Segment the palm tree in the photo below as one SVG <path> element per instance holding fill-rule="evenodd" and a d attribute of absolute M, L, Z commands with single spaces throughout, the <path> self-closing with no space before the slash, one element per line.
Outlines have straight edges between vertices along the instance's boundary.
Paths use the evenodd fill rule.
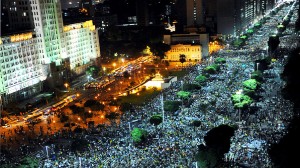
<path fill-rule="evenodd" d="M 180 57 L 179 60 L 182 64 L 182 69 L 183 67 L 183 63 L 186 62 L 186 55 L 182 54 L 180 54 L 179 57 Z"/>

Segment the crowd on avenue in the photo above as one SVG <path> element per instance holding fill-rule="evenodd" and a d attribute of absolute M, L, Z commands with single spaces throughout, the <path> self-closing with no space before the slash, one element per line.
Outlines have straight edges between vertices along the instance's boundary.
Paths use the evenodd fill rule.
<path fill-rule="evenodd" d="M 189 68 L 187 75 L 164 90 L 155 98 L 141 106 L 135 106 L 133 111 L 124 112 L 117 121 L 112 120 L 109 125 L 88 128 L 79 133 L 68 129 L 57 129 L 49 127 L 33 127 L 21 126 L 1 134 L 1 142 L 8 146 L 8 150 L 17 152 L 20 157 L 25 155 L 40 158 L 39 167 L 49 168 L 56 167 L 80 167 L 84 168 L 105 167 L 113 167 L 117 168 L 126 167 L 173 168 L 177 167 L 188 168 L 197 167 L 195 156 L 198 151 L 198 145 L 205 144 L 204 137 L 209 130 L 223 124 L 239 126 L 232 138 L 229 152 L 225 154 L 223 161 L 242 164 L 252 167 L 271 167 L 272 163 L 268 154 L 267 149 L 271 143 L 276 143 L 286 132 L 286 128 L 292 116 L 292 103 L 282 97 L 281 91 L 286 84 L 280 77 L 287 60 L 286 56 L 289 50 L 296 47 L 294 43 L 300 38 L 293 32 L 293 24 L 298 16 L 294 11 L 290 27 L 285 31 L 286 35 L 280 38 L 280 48 L 282 52 L 277 52 L 278 58 L 271 63 L 271 68 L 263 72 L 264 79 L 259 92 L 260 99 L 251 103 L 257 110 L 253 113 L 246 111 L 235 109 L 230 96 L 242 88 L 242 82 L 250 78 L 252 73 L 260 66 L 253 61 L 268 56 L 264 49 L 268 46 L 265 40 L 250 37 L 248 44 L 241 51 L 228 47 L 216 53 L 211 57 L 221 57 L 226 59 L 226 63 L 222 65 L 218 73 L 210 76 L 208 82 L 199 89 L 192 92 L 190 105 L 181 105 L 177 114 L 162 110 L 163 100 L 175 100 L 182 101 L 176 94 L 186 84 L 195 82 L 195 78 L 203 73 L 203 69 L 215 61 L 209 58 L 204 59 L 202 63 Z M 132 141 L 130 133 L 134 127 L 142 128 L 149 133 L 147 144 L 137 145 Z M 81 139 L 86 140 L 88 149 L 81 151 L 75 151 L 70 148 L 71 141 Z M 155 114 L 162 114 L 163 122 L 157 126 L 150 125 L 149 118 Z M 261 33 L 267 29 L 276 29 L 276 22 L 272 22 L 272 16 L 267 24 L 262 26 Z M 193 120 L 201 120 L 201 126 L 196 128 L 190 125 Z M 8 156 L 2 154 L 0 160 L 6 160 Z M 22 146 L 15 148 L 13 147 L 22 142 Z M 11 160 L 9 164 L 13 165 L 15 161 Z"/>

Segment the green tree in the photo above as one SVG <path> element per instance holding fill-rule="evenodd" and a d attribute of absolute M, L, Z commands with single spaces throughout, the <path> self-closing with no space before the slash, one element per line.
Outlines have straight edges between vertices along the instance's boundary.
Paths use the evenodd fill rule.
<path fill-rule="evenodd" d="M 253 101 L 252 98 L 247 95 L 243 94 L 235 94 L 231 96 L 231 98 L 235 108 L 240 108 L 240 109 L 248 107 Z"/>
<path fill-rule="evenodd" d="M 259 71 L 254 71 L 251 75 L 251 79 L 255 79 L 256 81 L 261 82 L 263 81 L 263 76 L 262 72 L 258 70 Z"/>
<path fill-rule="evenodd" d="M 94 77 L 98 77 L 99 76 L 100 68 L 96 66 L 93 65 L 93 66 L 88 67 L 86 71 L 86 74 L 91 76 Z"/>
<path fill-rule="evenodd" d="M 243 82 L 243 89 L 245 93 L 245 94 L 249 95 L 253 95 L 255 91 L 258 87 L 260 85 L 259 81 L 258 83 L 255 79 L 250 79 Z"/>
<path fill-rule="evenodd" d="M 200 75 L 196 77 L 195 80 L 196 81 L 200 84 L 203 84 L 207 82 L 207 77 L 203 75 Z"/>
<path fill-rule="evenodd" d="M 191 92 L 182 91 L 178 91 L 180 92 L 177 92 L 177 96 L 182 99 L 187 99 L 191 96 Z"/>
<path fill-rule="evenodd" d="M 166 52 L 170 50 L 171 49 L 170 45 L 160 42 L 156 43 L 151 44 L 151 49 L 152 47 L 153 52 L 155 55 L 160 57 L 160 59 L 164 59 L 165 53 Z"/>
<path fill-rule="evenodd" d="M 176 112 L 179 108 L 181 104 L 181 102 L 179 101 L 164 101 L 164 109 L 165 111 Z"/>
<path fill-rule="evenodd" d="M 146 47 L 142 52 L 142 54 L 148 56 L 148 55 L 151 56 L 154 54 L 152 53 L 150 48 L 151 47 L 147 46 Z"/>
<path fill-rule="evenodd" d="M 130 77 L 130 73 L 128 71 L 124 71 L 123 73 L 123 77 L 126 79 L 128 79 Z"/>
<path fill-rule="evenodd" d="M 182 88 L 184 92 L 185 91 L 192 91 L 201 89 L 200 85 L 198 84 L 196 84 L 184 83 Z"/>
<path fill-rule="evenodd" d="M 68 121 L 69 119 L 70 118 L 66 115 L 64 114 L 66 113 L 62 113 L 60 116 L 60 122 L 62 122 L 63 123 Z"/>
<path fill-rule="evenodd" d="M 76 105 L 72 105 L 68 108 L 72 111 L 73 114 L 79 114 L 84 112 L 84 108 L 82 107 L 80 107 Z"/>
<path fill-rule="evenodd" d="M 140 143 L 146 140 L 147 135 L 147 131 L 144 130 L 139 128 L 133 128 L 133 130 L 131 132 L 131 136 L 134 142 L 136 143 Z"/>
<path fill-rule="evenodd" d="M 23 158 L 20 163 L 20 165 L 16 168 L 38 168 L 39 166 L 39 160 L 35 158 L 27 156 L 28 157 Z"/>
<path fill-rule="evenodd" d="M 202 168 L 215 168 L 217 166 L 218 160 L 218 156 L 216 150 L 213 148 L 206 148 L 206 147 L 201 150 L 199 150 L 196 156 L 196 161 L 198 161 L 198 166 Z"/>
<path fill-rule="evenodd" d="M 224 58 L 219 57 L 215 58 L 215 63 L 218 64 L 222 64 L 226 63 L 226 59 Z"/>
<path fill-rule="evenodd" d="M 200 127 L 202 123 L 200 120 L 194 120 L 192 123 L 193 126 L 196 127 Z"/>
<path fill-rule="evenodd" d="M 152 117 L 151 115 L 150 122 L 150 123 L 156 126 L 160 124 L 161 122 L 162 124 L 163 119 L 161 115 L 153 115 Z"/>
<path fill-rule="evenodd" d="M 186 61 L 186 55 L 184 54 L 180 54 L 179 56 L 179 60 L 182 64 L 182 69 L 183 67 L 183 63 L 187 62 Z"/>
<path fill-rule="evenodd" d="M 220 66 L 217 64 L 212 64 L 212 65 L 205 67 L 204 70 L 206 73 L 213 74 L 217 73 L 220 69 Z"/>

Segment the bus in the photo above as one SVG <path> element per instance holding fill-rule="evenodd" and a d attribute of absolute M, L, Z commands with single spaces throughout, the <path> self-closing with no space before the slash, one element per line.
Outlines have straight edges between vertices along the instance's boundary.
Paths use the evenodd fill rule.
<path fill-rule="evenodd" d="M 53 105 L 52 106 L 51 111 L 54 112 L 64 107 L 68 104 L 64 99 L 63 101 L 61 101 Z"/>
<path fill-rule="evenodd" d="M 25 122 L 28 123 L 34 123 L 32 122 L 36 123 L 41 121 L 41 119 L 37 119 L 41 116 L 42 116 L 42 114 L 38 114 L 38 115 L 33 116 L 26 119 Z"/>

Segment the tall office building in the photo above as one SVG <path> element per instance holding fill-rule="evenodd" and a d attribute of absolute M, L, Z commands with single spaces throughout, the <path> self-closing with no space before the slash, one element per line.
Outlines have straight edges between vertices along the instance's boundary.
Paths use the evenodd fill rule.
<path fill-rule="evenodd" d="M 207 26 L 215 32 L 219 34 L 228 35 L 238 35 L 247 27 L 254 22 L 256 18 L 259 18 L 270 10 L 275 6 L 275 0 L 242 0 L 244 1 L 238 0 L 203 0 L 204 22 Z"/>
<path fill-rule="evenodd" d="M 140 26 L 148 26 L 149 24 L 149 13 L 148 13 L 149 11 L 148 4 L 146 0 L 136 0 L 136 10 L 137 24 Z"/>
<path fill-rule="evenodd" d="M 1 0 L 1 16 L 0 14 L 1 20 L 1 30 L 4 31 L 0 34 L 8 34 L 11 32 L 19 32 L 28 30 L 32 30 L 34 27 L 32 17 L 31 8 L 29 2 L 29 0 Z"/>
<path fill-rule="evenodd" d="M 91 21 L 64 26 L 62 21 L 60 1 L 56 0 L 29 0 L 30 7 L 33 15 L 34 31 L 24 33 L 20 33 L 7 36 L 1 36 L 0 41 L 0 93 L 3 103 L 5 104 L 11 101 L 27 98 L 42 91 L 42 84 L 46 79 L 53 87 L 61 85 L 71 77 L 80 74 L 100 56 L 100 48 L 99 44 L 98 33 Z"/>
<path fill-rule="evenodd" d="M 187 21 L 186 26 L 194 26 L 203 24 L 203 4 L 202 0 L 186 0 L 186 15 Z"/>
<path fill-rule="evenodd" d="M 86 14 L 89 16 L 93 17 L 95 13 L 95 7 L 93 1 L 94 0 L 81 0 L 79 7 L 82 9 L 80 10 L 86 10 Z"/>

